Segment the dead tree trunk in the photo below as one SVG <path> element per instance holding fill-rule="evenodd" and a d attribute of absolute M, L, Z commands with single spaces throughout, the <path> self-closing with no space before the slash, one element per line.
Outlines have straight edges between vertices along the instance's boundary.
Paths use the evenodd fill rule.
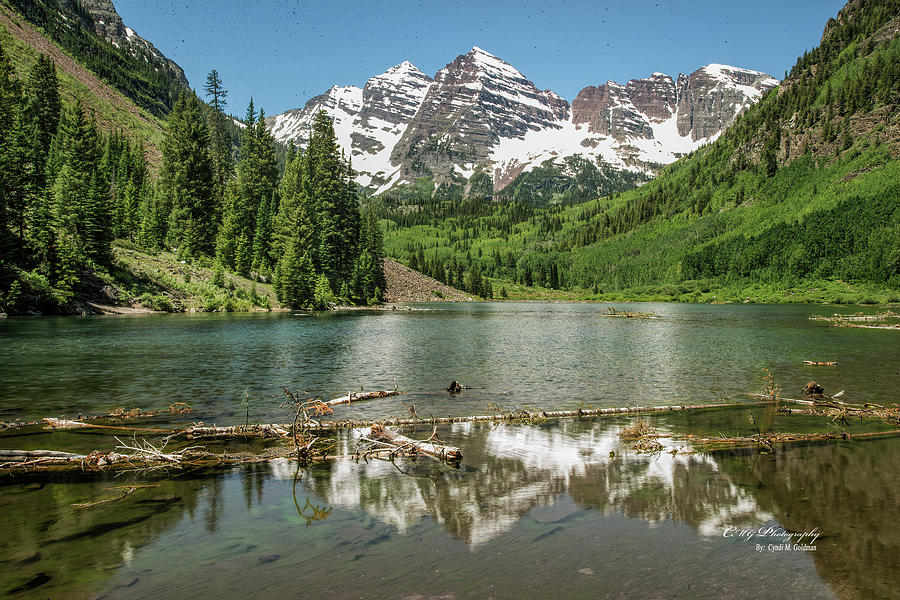
<path fill-rule="evenodd" d="M 358 393 L 348 392 L 347 395 L 324 402 L 323 404 L 330 406 L 342 404 L 351 404 L 352 402 L 371 399 L 381 398 L 399 395 L 401 392 L 397 390 L 380 390 L 382 391 L 364 392 Z"/>
<path fill-rule="evenodd" d="M 428 441 L 421 441 L 412 439 L 390 430 L 380 425 L 373 425 L 371 428 L 371 435 L 374 439 L 388 443 L 398 447 L 408 446 L 415 451 L 435 457 L 441 460 L 450 461 L 458 461 L 462 459 L 462 454 L 459 448 L 450 446 L 432 443 Z"/>

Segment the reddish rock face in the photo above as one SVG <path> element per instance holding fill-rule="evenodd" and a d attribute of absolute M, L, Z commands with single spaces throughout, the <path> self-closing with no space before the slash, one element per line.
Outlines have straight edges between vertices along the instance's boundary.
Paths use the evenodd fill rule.
<path fill-rule="evenodd" d="M 655 73 L 646 79 L 631 79 L 626 86 L 610 81 L 600 87 L 585 87 L 578 95 L 572 105 L 573 119 L 576 124 L 587 123 L 590 132 L 611 136 L 620 141 L 630 138 L 653 138 L 651 123 L 665 121 L 674 114 L 677 104 L 677 95 L 674 81 L 669 76 L 659 73 Z"/>
<path fill-rule="evenodd" d="M 573 119 L 576 124 L 586 123 L 590 132 L 611 136 L 620 141 L 630 138 L 653 138 L 651 123 L 659 123 L 676 116 L 678 133 L 697 141 L 716 135 L 729 126 L 740 112 L 777 84 L 776 80 L 763 73 L 718 65 L 710 65 L 697 70 L 689 76 L 680 73 L 677 84 L 667 75 L 656 73 L 647 78 L 630 80 L 625 87 L 612 81 L 602 86 L 584 88 L 572 104 Z"/>
<path fill-rule="evenodd" d="M 677 102 L 677 93 L 675 83 L 670 76 L 660 73 L 655 73 L 647 78 L 630 80 L 626 86 L 626 93 L 637 110 L 652 120 L 663 121 L 669 119 L 676 110 Z"/>
<path fill-rule="evenodd" d="M 549 90 L 541 91 L 517 70 L 500 59 L 478 48 L 474 48 L 469 53 L 459 56 L 436 74 L 434 83 L 392 154 L 391 163 L 403 165 L 406 176 L 410 178 L 425 174 L 448 175 L 455 165 L 485 162 L 491 149 L 500 138 L 521 137 L 530 130 L 559 127 L 558 122 L 568 118 L 569 103 Z"/>

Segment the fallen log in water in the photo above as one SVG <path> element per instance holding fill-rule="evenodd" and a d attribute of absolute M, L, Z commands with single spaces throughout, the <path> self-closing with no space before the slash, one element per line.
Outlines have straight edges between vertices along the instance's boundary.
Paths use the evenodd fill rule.
<path fill-rule="evenodd" d="M 392 431 L 381 425 L 373 425 L 371 428 L 371 436 L 376 440 L 385 442 L 399 448 L 408 448 L 413 451 L 433 456 L 441 460 L 450 461 L 458 461 L 462 459 L 462 454 L 459 448 L 445 445 L 431 443 L 430 441 L 421 441 L 412 439 Z"/>
<path fill-rule="evenodd" d="M 716 408 L 755 406 L 774 404 L 772 400 L 711 404 L 632 407 L 617 407 L 593 409 L 583 409 L 556 411 L 538 411 L 518 410 L 486 415 L 437 417 L 427 418 L 391 418 L 376 420 L 366 420 L 352 419 L 329 421 L 312 421 L 302 427 L 308 430 L 325 430 L 366 428 L 375 425 L 389 426 L 446 424 L 470 422 L 529 421 L 537 421 L 553 419 L 591 417 L 638 413 L 666 412 Z"/>
<path fill-rule="evenodd" d="M 401 392 L 395 389 L 396 390 L 386 390 L 356 393 L 350 392 L 346 395 L 325 402 L 322 404 L 329 406 L 344 404 L 350 404 L 357 401 L 388 397 L 399 395 Z"/>
<path fill-rule="evenodd" d="M 855 404 L 843 402 L 836 399 L 844 394 L 843 390 L 830 397 L 825 396 L 820 400 L 808 400 L 789 398 L 781 398 L 780 402 L 800 404 L 822 409 L 831 409 L 844 412 L 848 416 L 863 418 L 879 419 L 888 422 L 900 423 L 900 408 L 896 407 L 890 408 L 877 404 L 871 403 Z M 817 414 L 814 409 L 806 412 L 787 408 L 781 408 L 781 412 L 789 412 L 801 414 Z M 754 397 L 766 397 L 762 395 L 754 395 Z"/>
<path fill-rule="evenodd" d="M 78 454 L 66 452 L 46 450 L 0 450 L 0 460 L 18 461 L 27 460 L 31 460 L 35 458 L 48 458 L 72 460 L 85 458 L 87 456 Z"/>
<path fill-rule="evenodd" d="M 760 447 L 772 449 L 773 444 L 784 444 L 796 442 L 843 440 L 884 436 L 891 436 L 900 434 L 900 430 L 866 432 L 853 434 L 833 432 L 799 433 L 775 433 L 747 436 L 725 437 L 702 437 L 688 436 L 684 440 L 703 450 L 708 450 L 729 448 Z"/>
<path fill-rule="evenodd" d="M 273 424 L 265 424 L 221 427 L 213 426 L 205 426 L 201 423 L 175 433 L 169 438 L 184 437 L 188 439 L 204 439 L 250 437 L 267 438 L 281 438 L 289 435 L 289 427 Z"/>
<path fill-rule="evenodd" d="M 0 473 L 8 472 L 59 471 L 148 471 L 165 468 L 194 468 L 217 467 L 267 461 L 277 458 L 292 458 L 294 450 L 288 447 L 267 450 L 261 453 L 212 453 L 194 448 L 188 448 L 174 452 L 164 452 L 146 444 L 142 446 L 119 446 L 118 450 L 128 450 L 129 453 L 94 451 L 88 454 L 79 454 L 46 450 L 0 450 Z"/>
<path fill-rule="evenodd" d="M 659 315 L 647 312 L 639 312 L 617 311 L 613 306 L 607 306 L 607 313 L 599 313 L 600 316 L 607 317 L 632 318 L 645 319 L 656 319 L 660 318 Z"/>
<path fill-rule="evenodd" d="M 142 418 L 150 418 L 164 414 L 186 414 L 192 411 L 190 406 L 182 402 L 175 402 L 166 409 L 162 410 L 142 410 L 138 408 L 127 409 L 118 408 L 106 413 L 95 415 L 84 415 L 80 414 L 74 419 L 46 417 L 33 421 L 22 421 L 0 422 L 0 430 L 45 425 L 49 425 L 53 428 L 63 429 L 68 428 L 87 427 L 121 429 L 133 430 L 133 427 L 113 427 L 109 425 L 101 426 L 82 422 L 95 420 L 126 421 Z"/>
<path fill-rule="evenodd" d="M 832 316 L 813 315 L 808 318 L 811 320 L 817 320 L 830 322 L 832 326 L 879 329 L 896 329 L 900 330 L 900 323 L 889 324 L 884 322 L 890 319 L 895 319 L 900 318 L 900 313 L 889 311 L 868 315 L 859 313 L 848 315 L 838 314 L 836 313 Z M 866 324 L 862 324 L 859 322 L 881 322 L 881 324 L 870 325 Z"/>

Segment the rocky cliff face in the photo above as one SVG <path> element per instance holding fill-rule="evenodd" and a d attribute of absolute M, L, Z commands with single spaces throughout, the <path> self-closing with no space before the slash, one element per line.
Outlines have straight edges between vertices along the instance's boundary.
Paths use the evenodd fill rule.
<path fill-rule="evenodd" d="M 675 111 L 677 106 L 677 92 L 675 83 L 670 76 L 657 72 L 647 78 L 630 80 L 626 86 L 626 94 L 639 112 L 654 122 L 661 122 L 669 119 Z"/>
<path fill-rule="evenodd" d="M 649 173 L 714 139 L 733 121 L 736 115 L 777 84 L 777 80 L 757 71 L 712 64 L 676 79 L 659 72 L 623 85 L 612 81 L 584 88 L 571 104 L 550 90 L 540 90 L 517 69 L 477 46 L 444 67 L 431 79 L 407 61 L 368 81 L 364 88 L 336 87 L 310 101 L 303 107 L 266 119 L 277 140 L 303 142 L 315 115 L 320 109 L 332 114 L 340 144 L 350 153 L 359 184 L 377 188 L 377 193 L 426 175 L 438 182 L 458 176 L 470 177 L 479 167 L 493 174 L 494 189 L 500 189 L 519 174 L 545 162 L 577 154 L 624 169 Z"/>
<path fill-rule="evenodd" d="M 409 178 L 424 175 L 447 176 L 454 171 L 470 177 L 476 166 L 487 161 L 492 148 L 503 138 L 520 138 L 530 131 L 559 128 L 558 122 L 568 119 L 569 104 L 553 92 L 539 90 L 516 69 L 492 55 L 476 47 L 467 54 L 460 56 L 436 74 L 434 84 L 429 90 L 406 131 L 391 154 L 391 163 L 400 165 L 399 177 Z"/>
<path fill-rule="evenodd" d="M 689 136 L 695 141 L 714 136 L 728 127 L 739 113 L 761 98 L 764 93 L 777 85 L 778 81 L 765 73 L 716 64 L 711 64 L 695 71 L 689 76 L 679 75 L 678 82 L 677 126 L 679 135 Z"/>
<path fill-rule="evenodd" d="M 589 132 L 611 136 L 621 142 L 627 139 L 652 139 L 655 135 L 653 125 L 663 123 L 676 116 L 677 135 L 696 141 L 712 138 L 728 127 L 736 116 L 778 83 L 775 79 L 763 73 L 721 65 L 712 64 L 697 70 L 688 76 L 680 73 L 677 84 L 667 74 L 655 73 L 646 79 L 632 79 L 624 86 L 611 81 L 599 87 L 586 87 L 578 95 L 573 103 L 573 121 L 577 124 L 586 124 Z"/>
<path fill-rule="evenodd" d="M 414 118 L 427 94 L 433 85 L 433 80 L 409 62 L 406 61 L 367 81 L 362 91 L 362 107 L 355 122 L 352 137 L 354 151 L 359 150 L 368 155 L 389 154 Z"/>
<path fill-rule="evenodd" d="M 589 132 L 612 137 L 621 142 L 629 138 L 653 138 L 648 119 L 638 109 L 630 97 L 627 87 L 610 80 L 606 84 L 596 87 L 587 87 L 581 90 L 572 105 L 573 121 L 576 125 L 586 124 Z"/>
<path fill-rule="evenodd" d="M 130 28 L 126 26 L 110 0 L 60 0 L 60 4 L 68 7 L 74 11 L 79 7 L 89 14 L 93 20 L 94 29 L 97 34 L 119 48 L 130 48 L 133 54 L 141 52 L 158 61 L 165 68 L 171 71 L 178 81 L 185 86 L 189 85 L 182 68 L 164 55 L 151 43 L 137 34 Z"/>

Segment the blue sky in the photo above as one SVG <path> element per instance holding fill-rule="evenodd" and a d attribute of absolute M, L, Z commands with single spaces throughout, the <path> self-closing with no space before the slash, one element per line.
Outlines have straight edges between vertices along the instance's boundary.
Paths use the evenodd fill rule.
<path fill-rule="evenodd" d="M 243 2 L 200 0 L 112 0 L 126 23 L 183 67 L 192 86 L 200 89 L 209 70 L 216 68 L 230 93 L 228 111 L 242 115 L 250 97 L 270 115 L 303 105 L 311 97 L 327 90 L 333 84 L 362 86 L 368 78 L 408 59 L 430 76 L 458 56 L 477 45 L 512 64 L 539 87 L 551 89 L 571 101 L 582 87 L 612 80 L 622 82 L 658 71 L 675 76 L 709 63 L 721 63 L 764 71 L 780 79 L 802 52 L 817 45 L 825 22 L 843 6 L 843 0 L 759 0 L 748 2 L 694 0 L 605 2 L 550 0 L 541 2 L 471 1 L 276 1 Z"/>

